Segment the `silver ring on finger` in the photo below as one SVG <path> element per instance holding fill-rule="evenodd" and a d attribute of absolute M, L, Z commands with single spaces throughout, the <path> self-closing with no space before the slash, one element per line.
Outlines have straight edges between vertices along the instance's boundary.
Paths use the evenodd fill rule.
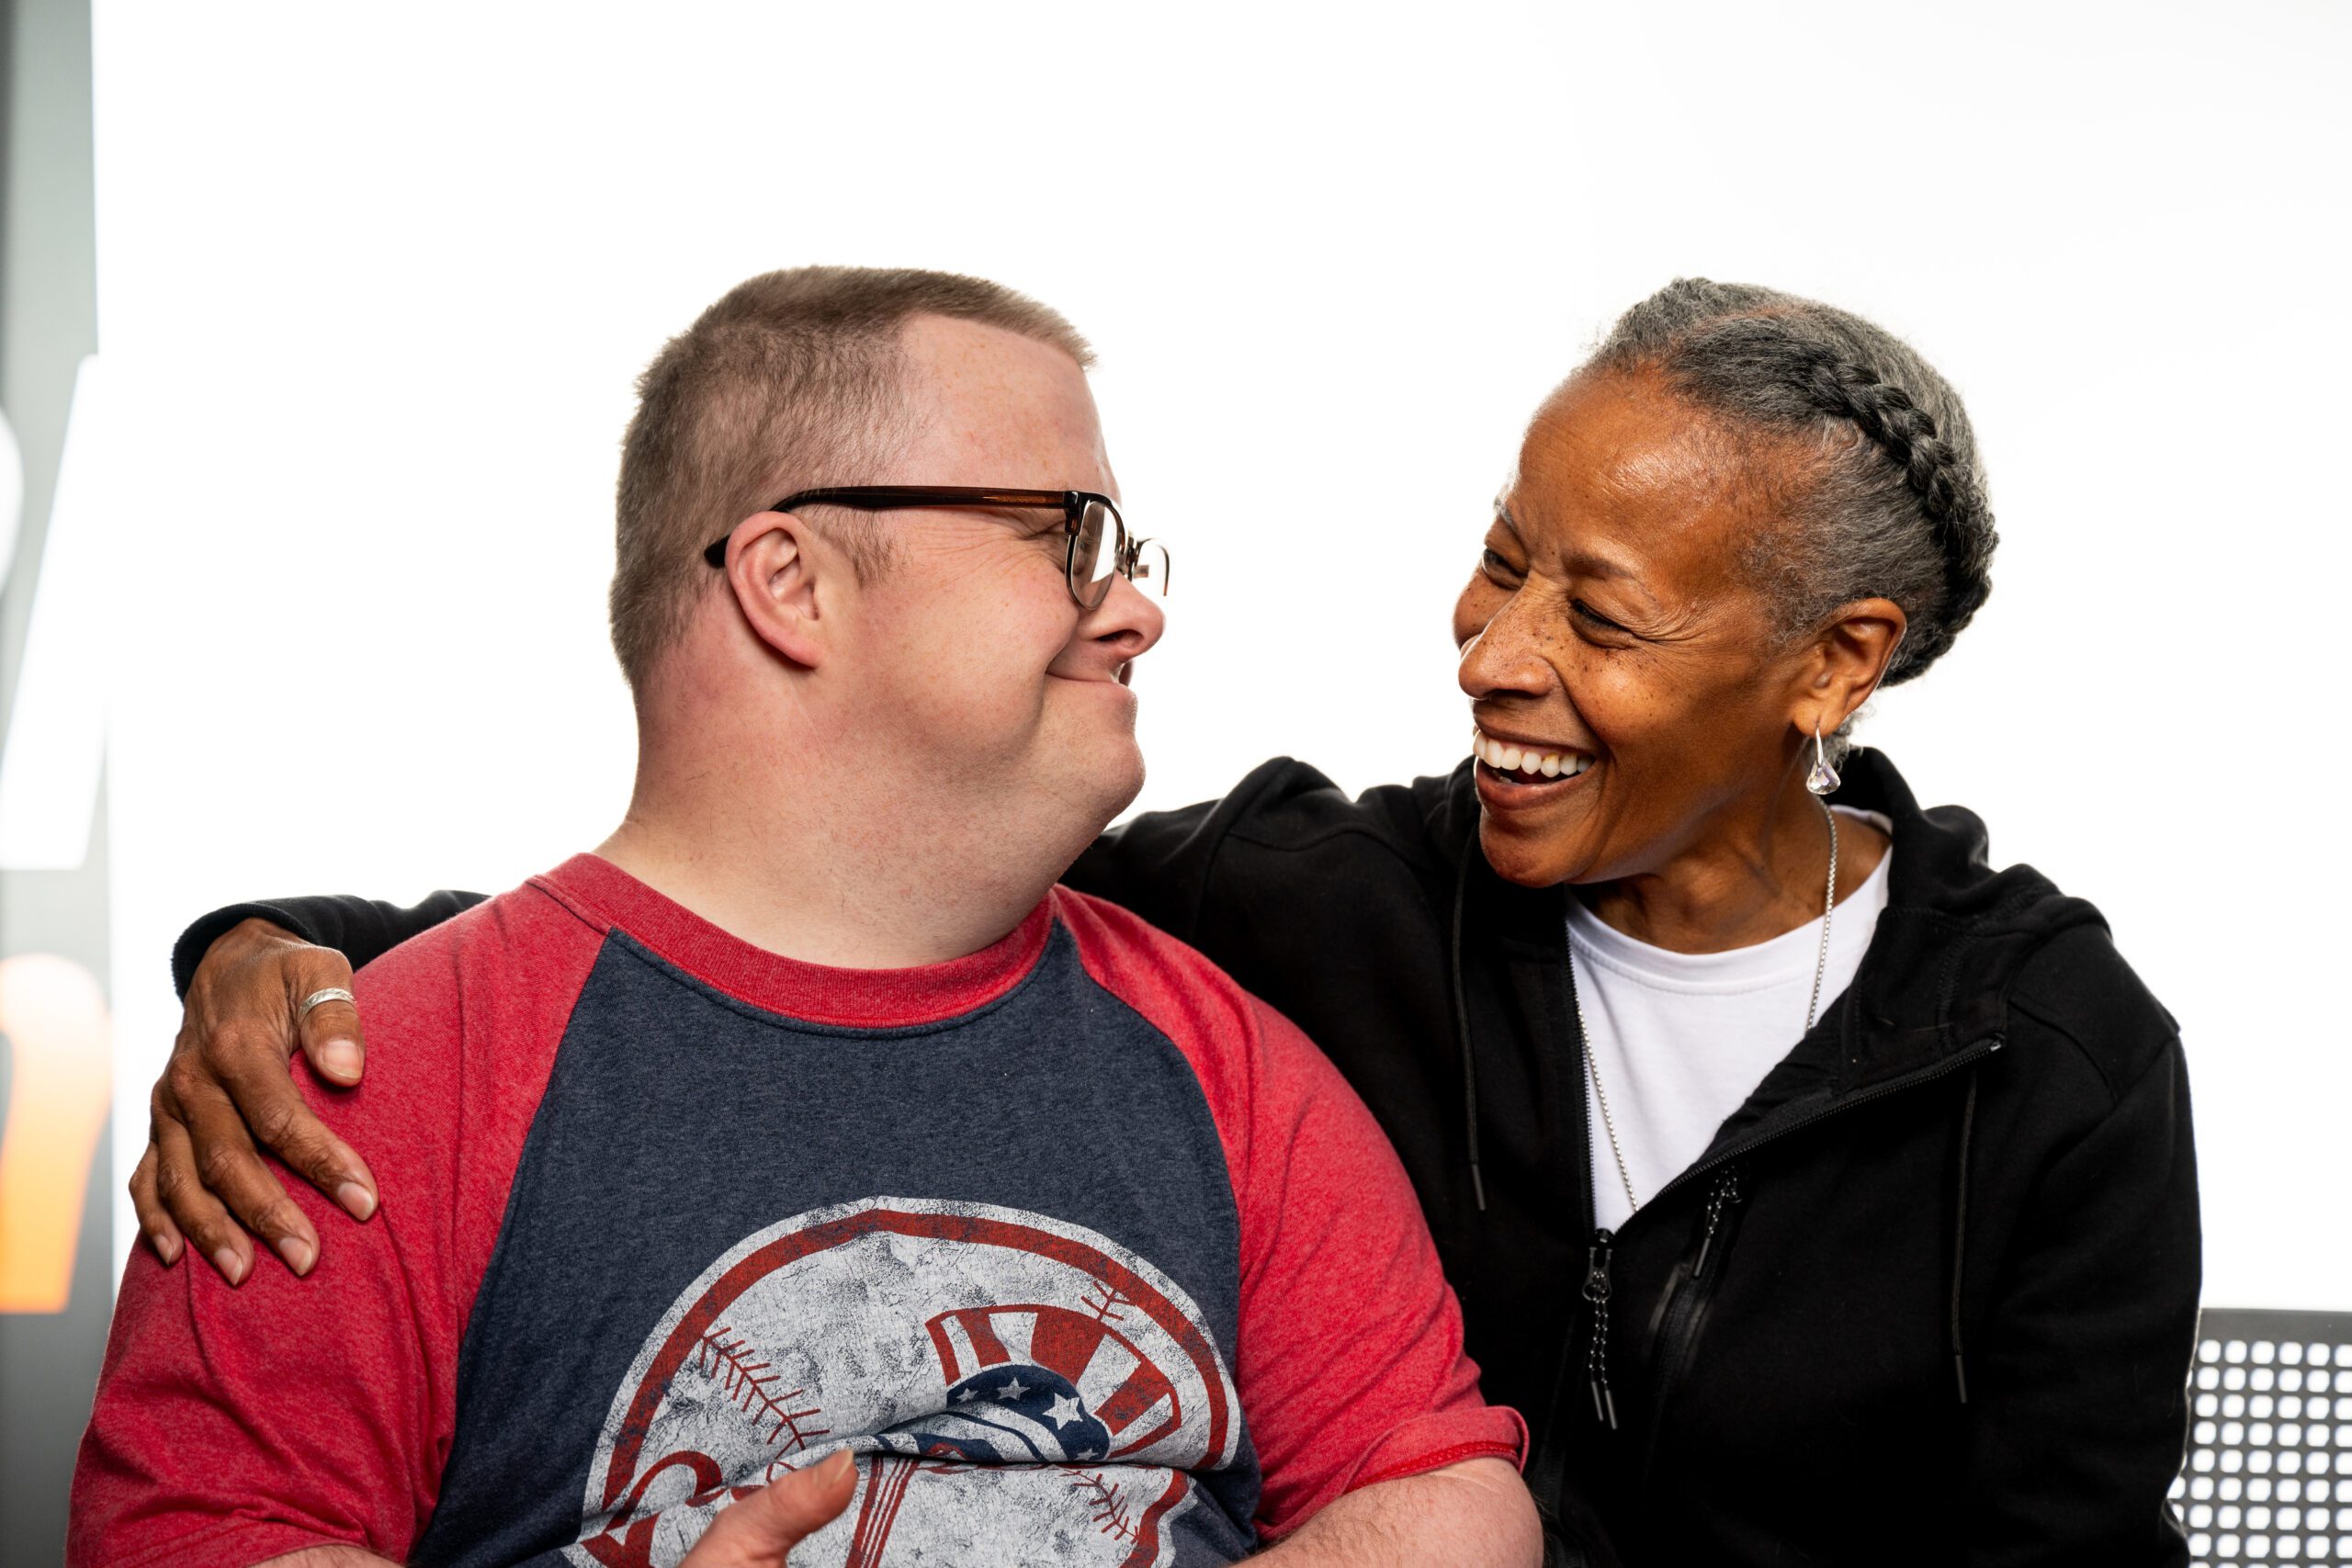
<path fill-rule="evenodd" d="M 311 994 L 302 1000 L 298 1009 L 298 1022 L 317 1007 L 330 1001 L 356 1003 L 356 998 L 350 990 L 340 987 L 323 988 Z"/>

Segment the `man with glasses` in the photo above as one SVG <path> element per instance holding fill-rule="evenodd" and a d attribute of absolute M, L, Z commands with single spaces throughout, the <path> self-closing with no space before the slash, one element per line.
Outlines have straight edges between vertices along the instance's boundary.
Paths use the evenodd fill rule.
<path fill-rule="evenodd" d="M 797 1563 L 1209 1563 L 1264 1553 L 1290 1563 L 1532 1563 L 1539 1549 L 1513 1414 L 1484 1405 L 1414 1194 L 1367 1112 L 1303 1036 L 1185 946 L 1055 880 L 1141 787 L 1128 670 L 1159 637 L 1167 552 L 1126 534 L 1083 369 L 1090 353 L 1061 317 L 996 286 L 942 275 L 816 268 L 755 277 L 716 304 L 648 369 L 623 452 L 612 627 L 638 707 L 640 762 L 627 818 L 605 843 L 387 953 L 354 981 L 374 1043 L 364 1088 L 324 1044 L 302 1078 L 307 1106 L 375 1168 L 339 1197 L 364 1223 L 320 1257 L 323 1200 L 303 1189 L 264 1231 L 283 1261 L 257 1264 L 232 1226 L 192 1232 L 215 1269 L 132 1258 L 75 1483 L 72 1557 L 85 1563 L 424 1562 Z M 351 995 L 327 987 L 293 1003 L 334 1033 L 353 1032 Z"/>

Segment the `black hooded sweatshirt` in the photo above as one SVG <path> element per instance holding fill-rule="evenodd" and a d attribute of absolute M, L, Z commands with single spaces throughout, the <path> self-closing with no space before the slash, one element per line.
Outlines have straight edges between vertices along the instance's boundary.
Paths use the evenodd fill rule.
<path fill-rule="evenodd" d="M 1469 767 L 1350 798 L 1304 763 L 1270 761 L 1220 801 L 1138 818 L 1098 840 L 1065 880 L 1125 905 L 1193 944 L 1301 1025 L 1341 1067 L 1397 1146 L 1456 1289 L 1488 1398 L 1521 1408 L 1536 1436 L 1528 1478 L 1548 1517 L 1554 1562 L 2173 1565 L 2188 1556 L 2165 1495 L 2182 1461 L 2199 1274 L 2199 1219 L 2187 1082 L 2176 1025 L 2117 953 L 2098 911 L 2025 866 L 1991 870 L 1982 823 L 1955 807 L 1923 811 L 1883 756 L 1857 750 L 1835 800 L 1892 819 L 1890 897 L 1855 980 L 1719 1130 L 1704 1155 L 1611 1235 L 1597 1232 L 1564 890 L 1507 884 L 1479 854 Z M 217 910 L 184 934 L 175 959 L 182 987 L 211 938 L 254 913 L 362 962 L 475 900 L 440 893 L 410 910 L 356 898 L 302 898 Z"/>

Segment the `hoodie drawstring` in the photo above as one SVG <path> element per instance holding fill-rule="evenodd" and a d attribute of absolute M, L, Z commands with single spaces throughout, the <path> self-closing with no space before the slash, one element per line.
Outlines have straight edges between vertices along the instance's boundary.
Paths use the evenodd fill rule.
<path fill-rule="evenodd" d="M 1962 1321 L 1962 1293 L 1964 1279 L 1967 1213 L 1970 1184 L 1970 1151 L 1979 1089 L 1979 1073 L 1973 1066 L 1967 1072 L 1967 1084 L 1960 1122 L 1955 1165 L 1956 1197 L 1952 1235 L 1949 1332 L 1959 1404 L 1968 1404 Z"/>
<path fill-rule="evenodd" d="M 1464 1081 L 1465 1133 L 1469 1172 L 1477 1211 L 1486 1211 L 1479 1148 L 1479 1121 L 1475 1064 L 1466 996 L 1463 979 L 1463 924 L 1471 855 L 1478 851 L 1475 825 L 1459 865 L 1451 921 L 1451 973 L 1457 1034 Z"/>

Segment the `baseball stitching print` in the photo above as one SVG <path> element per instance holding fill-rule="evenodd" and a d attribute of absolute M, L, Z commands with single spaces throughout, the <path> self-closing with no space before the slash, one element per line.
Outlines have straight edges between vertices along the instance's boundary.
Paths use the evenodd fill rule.
<path fill-rule="evenodd" d="M 674 1565 L 720 1509 L 774 1478 L 847 1448 L 859 1457 L 859 1491 L 843 1515 L 794 1551 L 811 1568 L 1053 1563 L 1153 1568 L 1173 1561 L 1172 1525 L 1195 1502 L 1189 1472 L 1234 1463 L 1242 1435 L 1231 1379 L 1193 1302 L 1155 1267 L 1097 1233 L 1048 1216 L 988 1205 L 879 1197 L 805 1213 L 753 1234 L 707 1268 L 652 1331 L 615 1395 L 589 1474 L 582 1533 L 569 1556 L 582 1566 Z"/>

